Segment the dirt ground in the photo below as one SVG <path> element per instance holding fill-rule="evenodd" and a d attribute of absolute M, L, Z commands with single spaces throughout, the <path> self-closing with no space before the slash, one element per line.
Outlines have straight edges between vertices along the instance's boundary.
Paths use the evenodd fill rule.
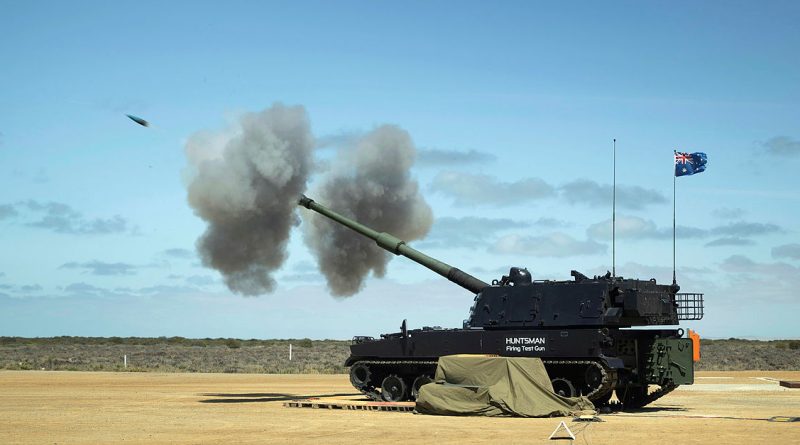
<path fill-rule="evenodd" d="M 376 443 L 458 443 L 531 444 L 565 443 L 546 440 L 562 419 L 576 432 L 576 444 L 755 444 L 800 444 L 800 423 L 779 423 L 762 420 L 774 416 L 800 416 L 800 389 L 783 389 L 771 378 L 800 380 L 800 372 L 699 372 L 695 387 L 682 387 L 639 412 L 603 415 L 604 423 L 575 423 L 569 418 L 536 419 L 443 417 L 416 415 L 412 413 L 284 408 L 281 403 L 292 399 L 325 396 L 357 398 L 345 375 L 176 374 L 21 371 L 0 371 L 0 443 L 269 443 L 339 443 L 353 445 Z"/>

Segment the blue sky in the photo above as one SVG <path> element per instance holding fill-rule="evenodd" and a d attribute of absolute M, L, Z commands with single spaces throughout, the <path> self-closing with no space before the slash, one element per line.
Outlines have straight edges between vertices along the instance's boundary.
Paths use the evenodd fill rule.
<path fill-rule="evenodd" d="M 347 140 L 387 122 L 408 130 L 420 152 L 413 173 L 436 218 L 430 235 L 414 245 L 489 282 L 514 265 L 527 266 L 536 278 L 568 279 L 571 268 L 595 275 L 611 268 L 610 230 L 611 138 L 617 138 L 618 217 L 617 274 L 671 281 L 672 149 L 708 152 L 708 171 L 678 180 L 678 279 L 684 290 L 706 293 L 707 318 L 691 326 L 707 337 L 798 338 L 800 268 L 800 182 L 796 173 L 800 165 L 800 6 L 795 2 L 571 2 L 554 5 L 530 2 L 223 2 L 2 2 L 0 22 L 0 246 L 0 336 L 87 335 L 288 338 L 346 338 L 395 330 L 404 317 L 412 327 L 425 325 L 460 326 L 473 297 L 405 259 L 393 259 L 385 279 L 370 279 L 362 292 L 350 298 L 332 298 L 297 230 L 275 292 L 255 298 L 231 294 L 216 271 L 201 267 L 193 246 L 206 227 L 186 203 L 184 143 L 196 131 L 222 131 L 245 112 L 262 110 L 277 102 L 306 107 L 317 140 Z M 154 126 L 142 129 L 124 117 L 125 112 L 147 118 Z M 331 158 L 333 149 L 319 148 L 318 158 Z"/>

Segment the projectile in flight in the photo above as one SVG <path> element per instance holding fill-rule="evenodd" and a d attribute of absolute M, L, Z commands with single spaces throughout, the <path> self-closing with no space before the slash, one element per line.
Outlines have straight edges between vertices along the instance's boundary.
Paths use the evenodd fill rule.
<path fill-rule="evenodd" d="M 128 117 L 133 121 L 140 125 L 145 127 L 149 127 L 149 122 L 141 118 L 132 115 L 126 114 L 127 118 Z"/>

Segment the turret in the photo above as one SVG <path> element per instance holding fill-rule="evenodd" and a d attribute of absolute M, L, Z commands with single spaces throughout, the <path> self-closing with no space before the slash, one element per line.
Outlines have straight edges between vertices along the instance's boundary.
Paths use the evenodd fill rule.
<path fill-rule="evenodd" d="M 489 285 L 489 284 L 457 268 L 429 256 L 413 248 L 400 239 L 390 234 L 383 232 L 379 232 L 364 225 L 343 216 L 317 203 L 303 194 L 298 203 L 301 206 L 307 208 L 343 225 L 360 234 L 375 241 L 378 246 L 396 255 L 401 255 L 433 271 L 474 294 L 478 293 Z"/>

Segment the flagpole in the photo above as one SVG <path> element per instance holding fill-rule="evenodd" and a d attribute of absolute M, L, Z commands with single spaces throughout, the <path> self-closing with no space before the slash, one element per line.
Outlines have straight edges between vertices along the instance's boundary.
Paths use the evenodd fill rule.
<path fill-rule="evenodd" d="M 613 171 L 612 204 L 612 278 L 616 278 L 615 267 L 615 212 L 616 190 L 616 140 L 614 137 L 613 142 Z"/>
<path fill-rule="evenodd" d="M 675 167 L 673 167 L 673 285 L 677 284 L 676 283 L 676 174 Z M 673 158 L 673 164 L 675 161 Z"/>

